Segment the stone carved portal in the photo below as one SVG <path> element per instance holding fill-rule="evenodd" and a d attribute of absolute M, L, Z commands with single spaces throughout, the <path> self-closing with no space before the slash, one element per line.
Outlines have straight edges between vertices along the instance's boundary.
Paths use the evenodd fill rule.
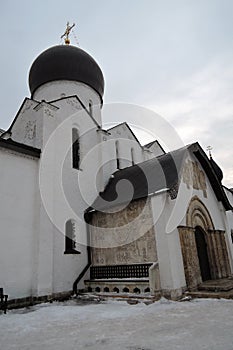
<path fill-rule="evenodd" d="M 210 280 L 211 279 L 210 266 L 207 248 L 207 243 L 205 237 L 205 233 L 201 227 L 197 226 L 195 229 L 195 239 L 197 250 L 198 257 L 200 268 L 201 273 L 202 281 Z"/>
<path fill-rule="evenodd" d="M 195 289 L 202 282 L 209 279 L 217 279 L 227 277 L 231 274 L 230 269 L 224 231 L 215 229 L 210 215 L 207 209 L 197 196 L 194 196 L 190 202 L 186 215 L 186 226 L 182 226 L 178 227 L 184 266 L 184 270 L 186 279 L 187 287 L 190 289 Z"/>

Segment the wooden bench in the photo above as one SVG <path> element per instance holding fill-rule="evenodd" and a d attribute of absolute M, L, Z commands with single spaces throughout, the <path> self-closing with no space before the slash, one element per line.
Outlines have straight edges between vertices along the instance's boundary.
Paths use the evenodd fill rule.
<path fill-rule="evenodd" d="M 4 295 L 4 293 L 3 288 L 0 288 L 0 310 L 3 310 L 5 315 L 7 310 L 7 305 L 8 295 Z"/>

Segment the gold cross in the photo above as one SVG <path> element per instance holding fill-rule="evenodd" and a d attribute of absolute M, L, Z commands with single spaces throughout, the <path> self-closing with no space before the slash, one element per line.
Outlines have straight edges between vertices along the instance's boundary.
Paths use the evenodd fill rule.
<path fill-rule="evenodd" d="M 65 31 L 63 35 L 62 34 L 61 39 L 64 38 L 65 38 L 64 41 L 66 45 L 69 45 L 70 43 L 69 35 L 72 29 L 75 25 L 75 23 L 72 23 L 74 24 L 70 26 L 69 23 L 70 22 L 67 22 L 67 26 Z"/>

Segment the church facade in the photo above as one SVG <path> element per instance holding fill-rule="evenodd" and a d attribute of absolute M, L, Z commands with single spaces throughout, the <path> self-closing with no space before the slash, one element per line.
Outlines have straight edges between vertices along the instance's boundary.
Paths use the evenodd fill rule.
<path fill-rule="evenodd" d="M 0 285 L 11 299 L 52 297 L 80 291 L 122 293 L 126 292 L 141 293 L 178 298 L 187 290 L 196 290 L 203 281 L 231 278 L 233 269 L 233 192 L 222 185 L 222 172 L 212 158 L 208 158 L 198 143 L 166 153 L 157 141 L 142 146 L 128 125 L 124 123 L 107 130 L 102 127 L 102 114 L 104 86 L 102 71 L 92 57 L 80 48 L 68 45 L 59 45 L 48 49 L 38 56 L 30 68 L 29 81 L 31 98 L 25 98 L 9 129 L 0 133 L 0 160 L 1 164 L 0 179 L 1 206 L 0 215 L 1 232 L 0 259 Z"/>

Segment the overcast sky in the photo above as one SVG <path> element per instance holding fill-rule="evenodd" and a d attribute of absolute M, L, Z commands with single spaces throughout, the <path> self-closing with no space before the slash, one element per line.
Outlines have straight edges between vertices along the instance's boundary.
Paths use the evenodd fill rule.
<path fill-rule="evenodd" d="M 114 0 L 74 0 L 66 1 L 0 0 L 0 29 L 1 37 L 0 74 L 1 78 L 0 95 L 0 128 L 7 129 L 19 108 L 25 96 L 30 96 L 28 85 L 28 73 L 33 60 L 46 48 L 60 43 L 60 37 L 64 31 L 67 20 L 76 23 L 75 34 L 81 47 L 92 55 L 100 65 L 104 73 L 106 85 L 104 103 L 120 102 L 135 104 L 152 109 L 168 121 L 177 131 L 185 144 L 198 141 L 204 149 L 211 144 L 214 158 L 224 171 L 224 184 L 233 188 L 233 14 L 233 0 L 227 0 Z M 76 45 L 75 38 L 71 36 L 72 44 Z M 149 129 L 151 125 L 144 125 Z"/>

